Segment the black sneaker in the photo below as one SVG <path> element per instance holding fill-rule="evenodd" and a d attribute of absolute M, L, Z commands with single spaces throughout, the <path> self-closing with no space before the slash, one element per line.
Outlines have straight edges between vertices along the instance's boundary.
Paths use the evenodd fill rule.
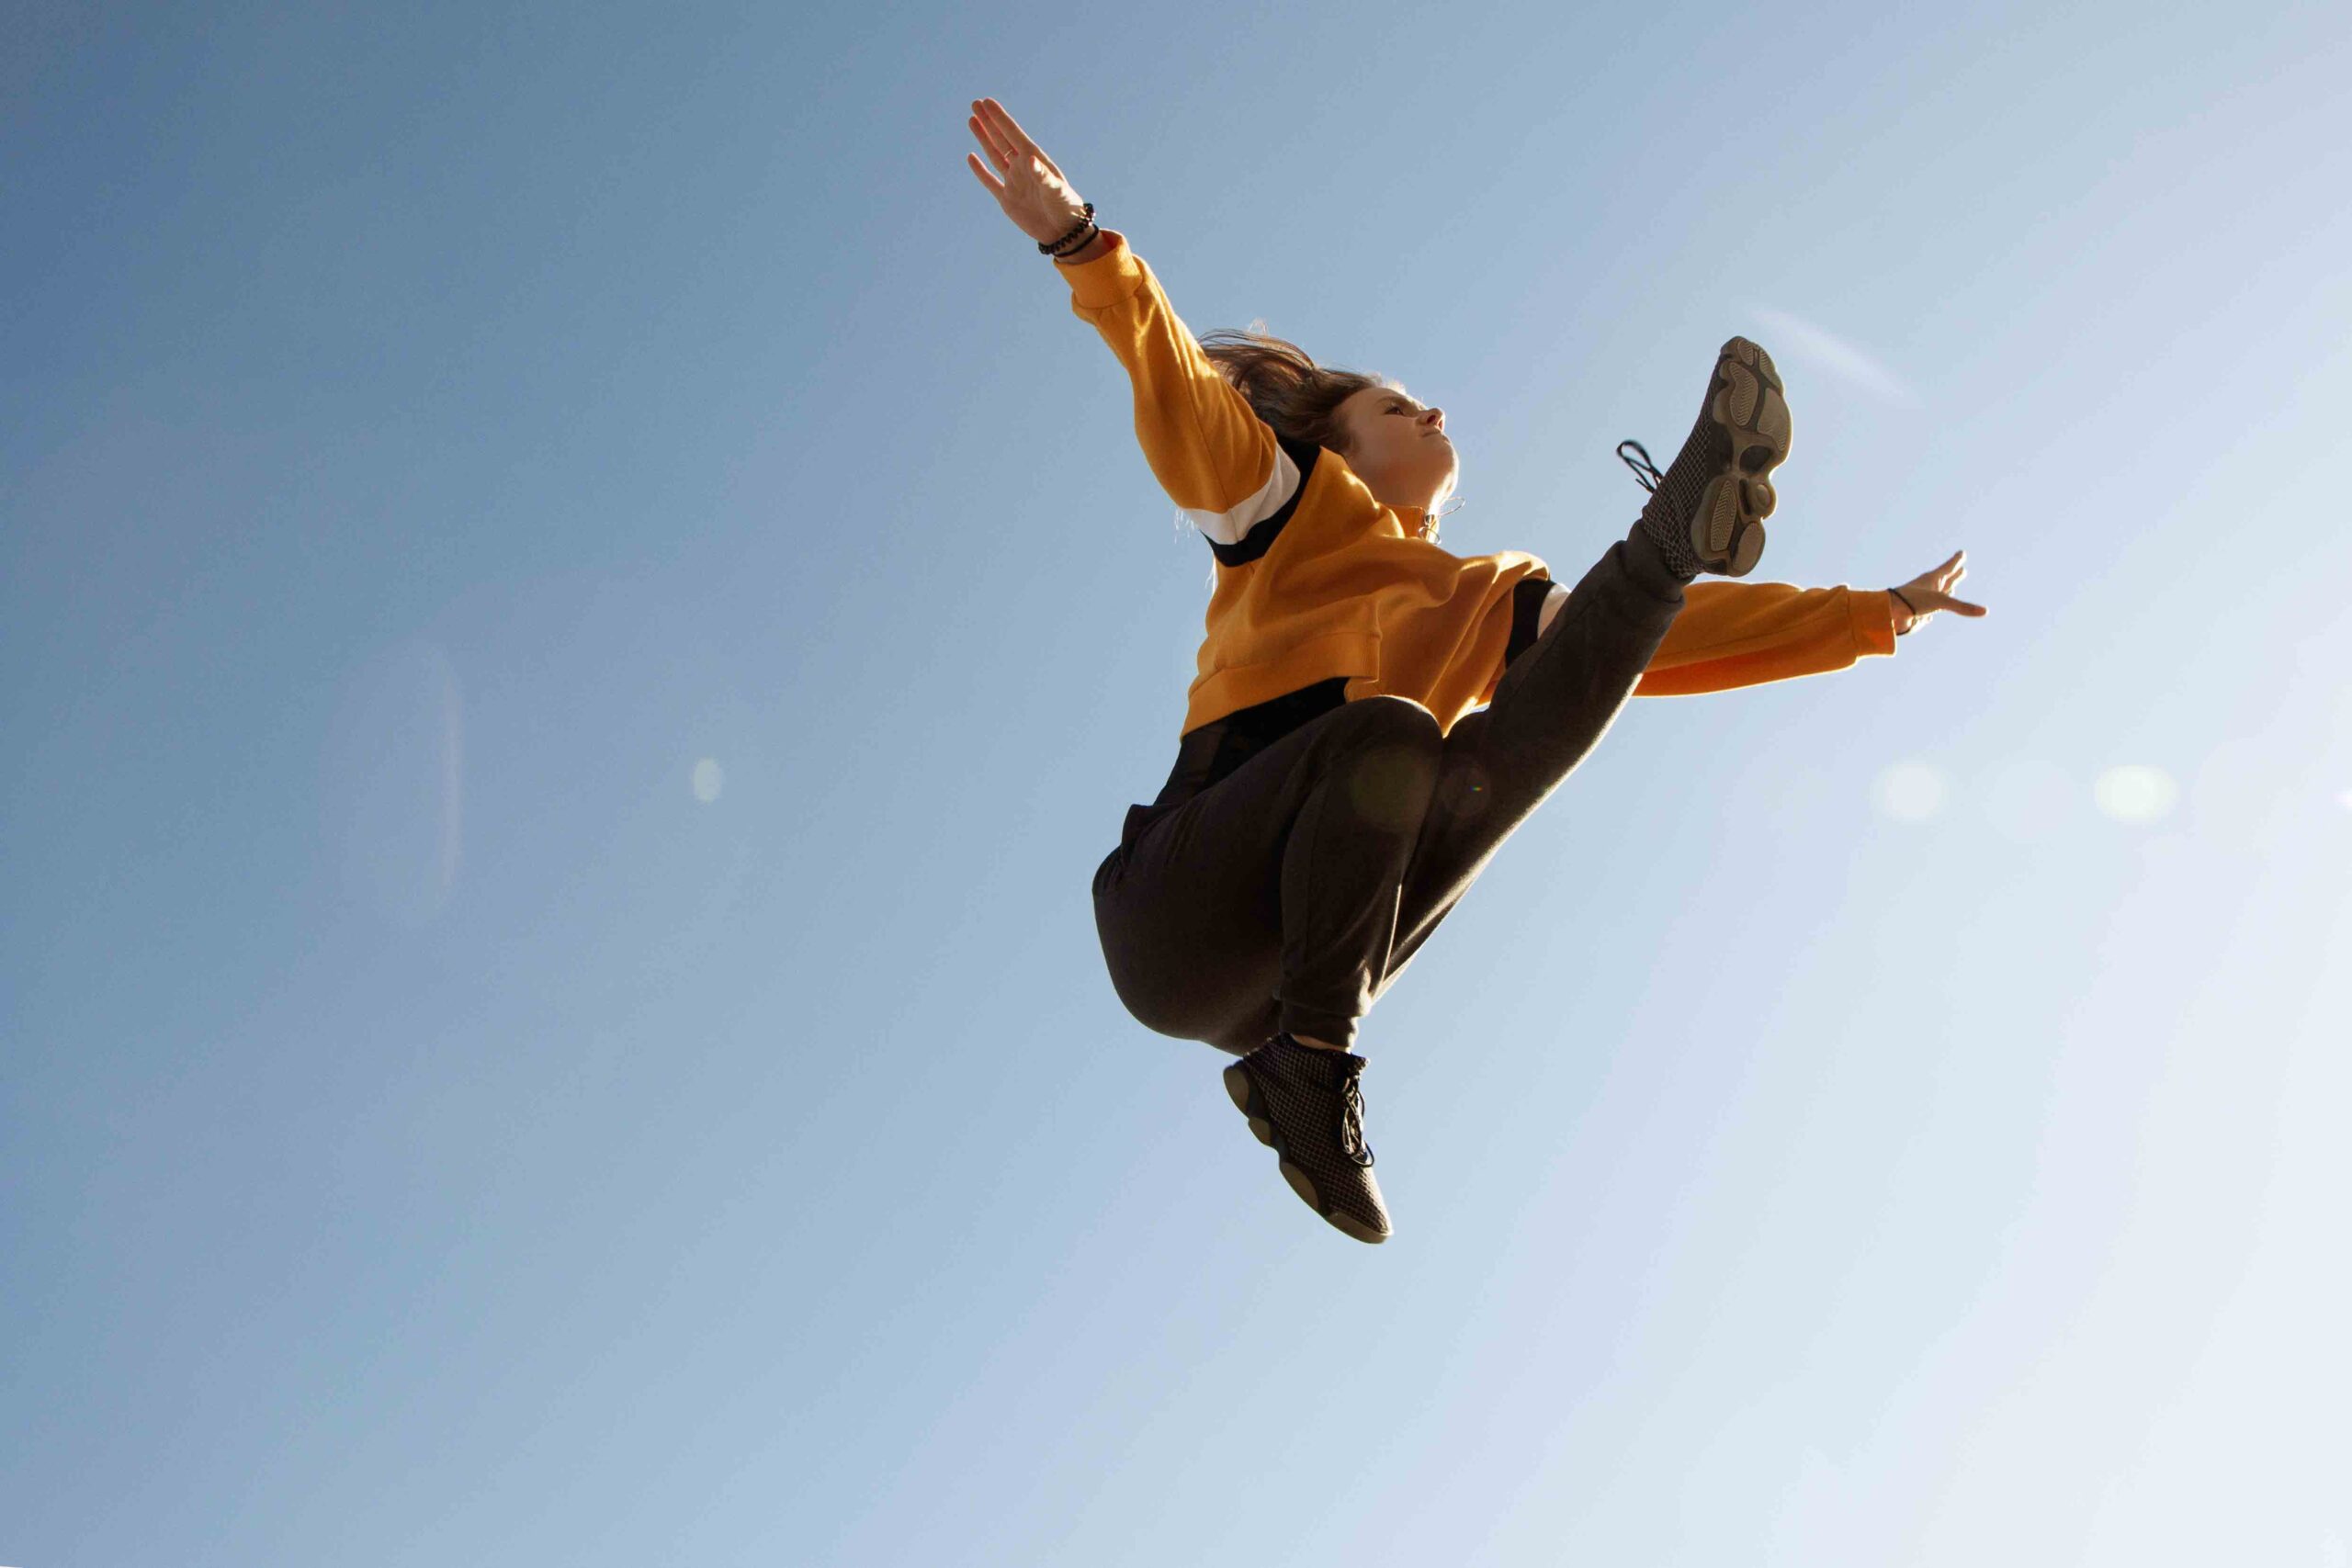
<path fill-rule="evenodd" d="M 1332 1225 L 1359 1241 L 1380 1243 L 1393 1232 L 1373 1169 L 1374 1156 L 1363 1134 L 1363 1101 L 1357 1080 L 1365 1064 L 1363 1056 L 1298 1044 L 1284 1034 L 1278 1034 L 1222 1073 L 1229 1094 L 1259 1140 L 1278 1151 L 1280 1172 L 1300 1197 Z"/>
<path fill-rule="evenodd" d="M 1769 355 L 1749 340 L 1736 336 L 1723 344 L 1697 423 L 1670 468 L 1661 475 L 1638 442 L 1620 442 L 1618 453 L 1651 494 L 1639 525 L 1659 546 L 1670 569 L 1687 577 L 1704 571 L 1736 577 L 1747 575 L 1759 560 L 1766 538 L 1760 520 L 1772 513 L 1777 498 L 1767 475 L 1789 454 L 1791 421 L 1781 381 Z M 1640 461 L 1625 455 L 1630 446 Z"/>

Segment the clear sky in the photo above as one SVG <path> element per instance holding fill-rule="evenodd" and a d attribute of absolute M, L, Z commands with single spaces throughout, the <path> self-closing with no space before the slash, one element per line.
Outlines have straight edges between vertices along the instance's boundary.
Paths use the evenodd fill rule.
<path fill-rule="evenodd" d="M 1708 7 L 618 6 L 12 6 L 0 96 L 0 1561 L 24 1568 L 180 1564 L 1909 1564 L 2352 1562 L 2345 1200 L 2352 967 L 2351 422 L 2352 34 L 2341 6 Z M 1195 331 L 1253 321 L 1444 407 L 1464 466 L 1447 548 L 1531 550 L 1572 581 L 1639 509 L 1617 441 L 1674 450 L 1724 336 L 1755 335 L 1785 372 L 1797 432 L 1759 580 L 1883 588 L 1966 549 L 1982 620 L 1946 616 L 1849 671 L 1723 695 L 1640 701 L 1518 836 L 1364 1025 L 1366 1122 L 1398 1234 L 1366 1248 L 1314 1218 L 1224 1098 L 1221 1054 L 1136 1025 L 1102 972 L 1088 879 L 1171 763 L 1211 561 L 1141 460 L 1121 369 L 964 165 L 968 100 L 999 96 L 1152 265 Z"/>

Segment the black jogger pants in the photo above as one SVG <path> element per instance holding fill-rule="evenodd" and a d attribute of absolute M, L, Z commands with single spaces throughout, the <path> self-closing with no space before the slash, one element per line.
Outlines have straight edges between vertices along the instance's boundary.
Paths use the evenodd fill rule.
<path fill-rule="evenodd" d="M 1352 1049 L 1358 1022 L 1464 894 L 1502 842 L 1594 748 L 1629 696 L 1683 603 L 1682 584 L 1638 527 L 1590 567 L 1544 633 L 1510 661 L 1487 708 L 1465 716 L 1445 735 L 1425 706 L 1388 695 L 1346 703 L 1283 735 L 1213 784 L 1205 784 L 1218 739 L 1215 723 L 1188 733 L 1159 800 L 1130 814 L 1120 845 L 1098 866 L 1091 886 L 1099 935 L 1114 988 L 1131 1015 L 1151 1031 L 1245 1055 L 1283 1029 Z"/>

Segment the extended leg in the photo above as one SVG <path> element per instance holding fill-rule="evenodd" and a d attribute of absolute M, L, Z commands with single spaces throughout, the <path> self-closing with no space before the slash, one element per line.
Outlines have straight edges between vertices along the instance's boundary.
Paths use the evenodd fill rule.
<path fill-rule="evenodd" d="M 1458 721 L 1446 738 L 1434 796 L 1407 870 L 1391 962 L 1381 989 L 1396 976 L 1467 890 L 1505 839 L 1589 755 L 1630 695 L 1684 602 L 1681 579 L 1668 568 L 1657 547 L 1639 528 L 1611 547 L 1587 571 L 1543 636 L 1510 665 L 1488 707 Z"/>

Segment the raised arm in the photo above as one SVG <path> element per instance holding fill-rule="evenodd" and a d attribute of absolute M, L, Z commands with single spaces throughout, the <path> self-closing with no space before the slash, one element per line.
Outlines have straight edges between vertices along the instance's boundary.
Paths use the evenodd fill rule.
<path fill-rule="evenodd" d="M 1292 500 L 1302 481 L 1299 466 L 1210 360 L 1168 301 L 1150 270 L 1116 232 L 1095 229 L 1080 247 L 1056 259 L 1072 290 L 1072 311 L 1096 328 L 1129 373 L 1135 398 L 1135 429 L 1148 462 L 1166 492 L 1214 542 L 1232 543 Z M 1050 246 L 1091 229 L 1090 211 L 1056 164 L 994 99 L 975 100 L 968 124 L 989 155 L 967 154 L 971 170 L 1012 222 L 1040 245 Z"/>

